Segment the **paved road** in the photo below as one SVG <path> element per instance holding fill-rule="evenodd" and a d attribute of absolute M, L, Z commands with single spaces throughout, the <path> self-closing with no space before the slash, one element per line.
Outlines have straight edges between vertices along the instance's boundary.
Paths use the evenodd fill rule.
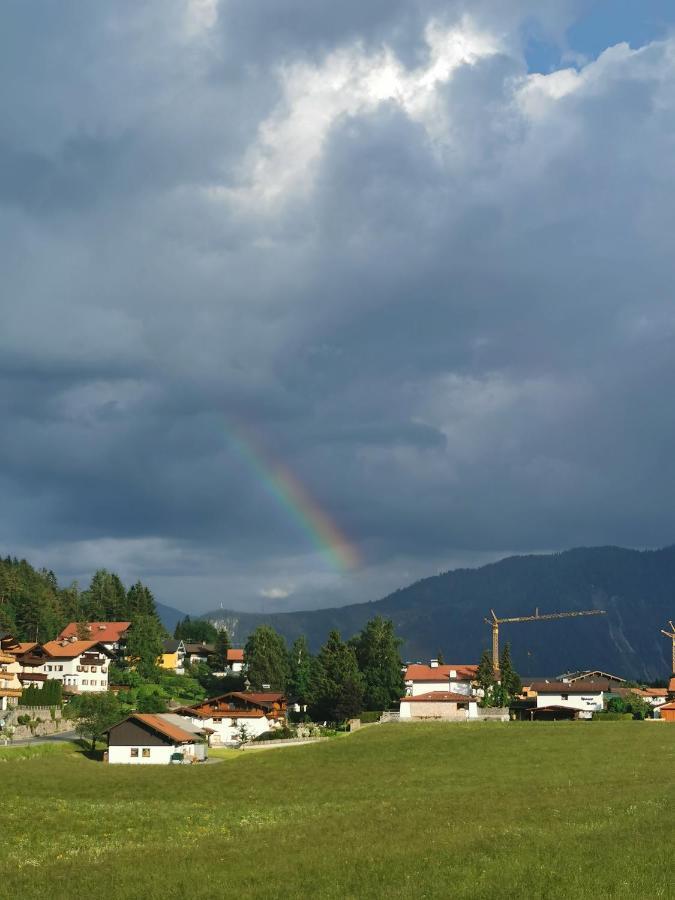
<path fill-rule="evenodd" d="M 73 730 L 69 731 L 56 734 L 41 736 L 33 738 L 16 740 L 4 744 L 0 738 L 0 746 L 34 746 L 46 743 L 69 741 L 74 741 L 78 739 L 77 733 Z"/>

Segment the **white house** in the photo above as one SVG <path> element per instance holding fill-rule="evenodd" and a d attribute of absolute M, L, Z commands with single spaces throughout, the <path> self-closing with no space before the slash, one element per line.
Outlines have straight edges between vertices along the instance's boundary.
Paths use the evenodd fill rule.
<path fill-rule="evenodd" d="M 400 721 L 411 720 L 421 721 L 425 720 L 446 721 L 465 721 L 478 718 L 478 698 L 462 693 L 447 691 L 432 691 L 427 693 L 402 698 L 400 704 Z"/>
<path fill-rule="evenodd" d="M 51 678 L 62 681 L 65 693 L 76 693 L 108 691 L 108 667 L 112 653 L 102 644 L 96 641 L 80 641 L 74 638 L 51 641 L 43 645 L 38 645 L 19 658 L 22 666 L 21 680 L 25 683 L 40 683 Z"/>
<path fill-rule="evenodd" d="M 592 681 L 577 681 L 573 682 L 553 681 L 534 681 L 529 688 L 530 695 L 534 694 L 536 698 L 536 709 L 550 709 L 554 708 L 576 710 L 579 714 L 579 718 L 591 718 L 594 711 L 603 711 L 604 701 L 604 690 L 606 683 L 596 683 Z"/>
<path fill-rule="evenodd" d="M 234 744 L 239 742 L 241 727 L 245 726 L 248 739 L 254 738 L 284 724 L 286 717 L 286 697 L 280 692 L 231 692 L 226 694 L 203 701 L 190 707 L 181 708 L 175 711 L 194 726 L 205 727 L 212 731 L 211 744 Z"/>
<path fill-rule="evenodd" d="M 207 758 L 208 733 L 202 728 L 195 728 L 180 720 L 178 716 L 171 714 L 148 714 L 134 713 L 107 730 L 108 743 L 107 760 L 110 764 L 143 765 L 178 763 L 203 761 Z"/>
<path fill-rule="evenodd" d="M 439 690 L 468 695 L 472 693 L 472 682 L 476 677 L 478 665 L 440 665 L 437 660 L 431 660 L 430 665 L 416 664 L 409 664 L 406 668 L 404 675 L 407 696 L 417 696 Z"/>

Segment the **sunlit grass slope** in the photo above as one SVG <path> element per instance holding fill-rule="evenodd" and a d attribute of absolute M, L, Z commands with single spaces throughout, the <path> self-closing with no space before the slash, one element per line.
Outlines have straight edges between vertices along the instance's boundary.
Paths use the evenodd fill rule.
<path fill-rule="evenodd" d="M 673 897 L 675 820 L 675 725 L 628 722 L 487 725 L 382 725 L 316 745 L 231 754 L 220 764 L 200 767 L 114 767 L 92 761 L 68 746 L 34 754 L 9 750 L 0 754 L 0 893 L 3 897 L 190 898 L 251 897 L 413 897 L 466 898 Z"/>

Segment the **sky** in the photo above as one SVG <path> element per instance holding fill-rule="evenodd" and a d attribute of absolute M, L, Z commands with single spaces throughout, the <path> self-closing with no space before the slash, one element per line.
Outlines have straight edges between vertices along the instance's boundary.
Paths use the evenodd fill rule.
<path fill-rule="evenodd" d="M 675 5 L 669 0 L 343 0 L 98 0 L 5 0 L 0 31 L 0 416 L 0 552 L 24 557 L 84 586 L 98 566 L 149 582 L 158 600 L 193 614 L 215 608 L 278 611 L 374 600 L 423 576 L 516 553 L 543 552 L 583 545 L 660 546 L 675 542 L 675 322 L 674 285 Z"/>

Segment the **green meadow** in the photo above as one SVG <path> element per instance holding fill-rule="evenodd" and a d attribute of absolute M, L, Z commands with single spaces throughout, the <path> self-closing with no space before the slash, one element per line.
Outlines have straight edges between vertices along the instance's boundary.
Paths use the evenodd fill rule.
<path fill-rule="evenodd" d="M 637 722 L 585 723 L 553 723 L 376 725 L 314 745 L 241 752 L 220 750 L 221 763 L 197 767 L 111 767 L 88 758 L 72 744 L 0 750 L 0 896 L 23 898 L 123 898 L 360 897 L 473 898 L 675 897 L 675 725 Z"/>

